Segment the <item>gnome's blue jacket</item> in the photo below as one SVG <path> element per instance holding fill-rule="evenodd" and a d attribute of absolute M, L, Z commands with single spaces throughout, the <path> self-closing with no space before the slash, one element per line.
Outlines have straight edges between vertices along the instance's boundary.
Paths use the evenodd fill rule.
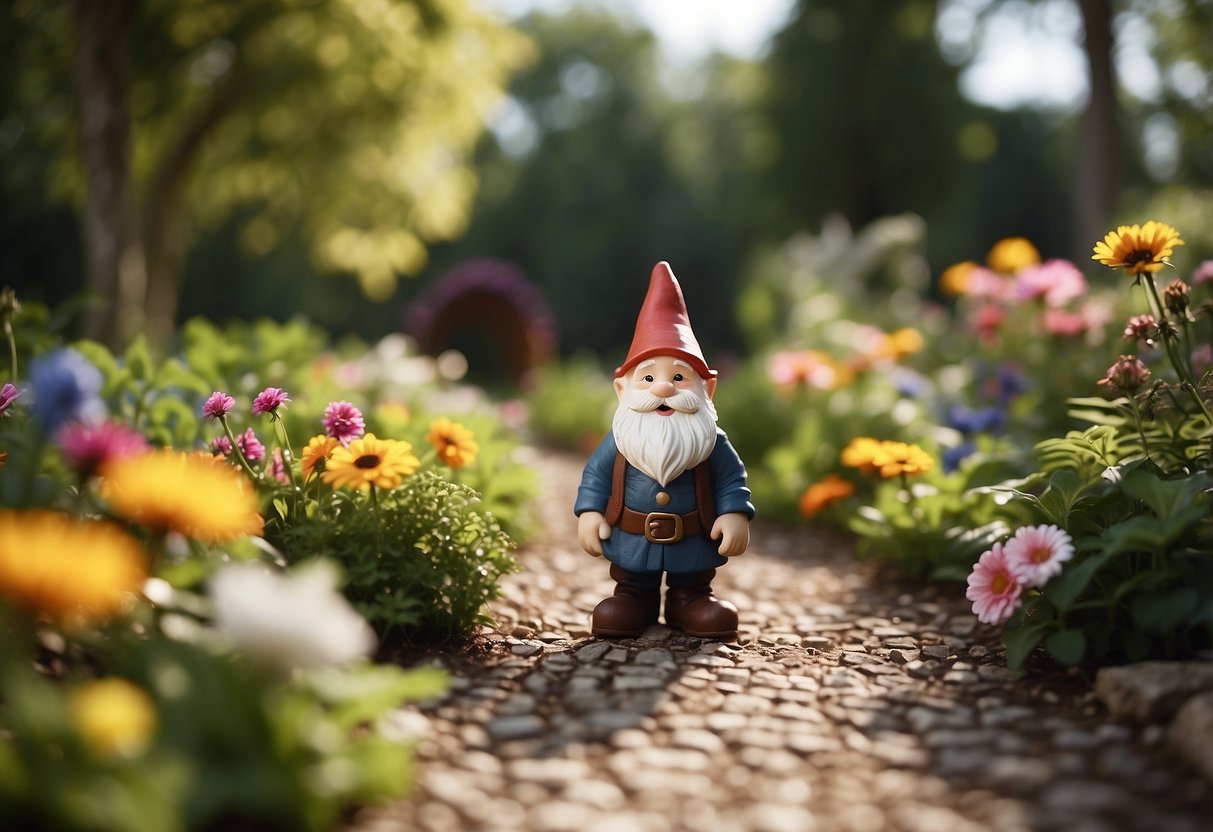
<path fill-rule="evenodd" d="M 718 553 L 719 541 L 710 540 L 710 528 L 700 535 L 689 535 L 674 544 L 653 543 L 640 534 L 631 534 L 615 527 L 609 539 L 603 542 L 604 555 L 611 562 L 630 572 L 697 572 L 718 567 L 727 561 Z M 686 471 L 665 486 L 629 464 L 626 471 L 624 506 L 638 512 L 647 513 L 656 511 L 684 514 L 696 511 L 694 476 L 691 470 Z M 724 434 L 718 427 L 715 446 L 709 459 L 716 514 L 741 513 L 752 519 L 756 511 L 751 503 L 744 465 Z M 610 495 L 617 448 L 613 433 L 608 433 L 586 464 L 573 512 L 578 515 L 588 511 L 605 512 Z M 659 505 L 656 498 L 659 492 L 665 492 L 671 498 L 666 505 Z"/>

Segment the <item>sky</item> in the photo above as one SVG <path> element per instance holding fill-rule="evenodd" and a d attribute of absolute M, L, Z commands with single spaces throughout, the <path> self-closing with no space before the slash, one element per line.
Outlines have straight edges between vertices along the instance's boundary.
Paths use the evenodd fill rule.
<path fill-rule="evenodd" d="M 977 57 L 961 76 L 961 89 L 967 97 L 981 104 L 1007 109 L 1029 104 L 1047 109 L 1070 111 L 1082 106 L 1087 93 L 1085 61 L 1081 48 L 1081 20 L 1073 0 L 1045 0 L 1031 5 L 1020 0 L 1003 0 L 988 13 L 983 33 L 978 38 L 977 13 L 991 5 L 991 0 L 943 0 L 937 30 L 944 52 L 959 62 L 972 54 Z M 559 13 L 576 5 L 598 5 L 637 17 L 656 33 L 664 56 L 672 65 L 686 65 L 716 49 L 746 58 L 759 56 L 772 35 L 786 23 L 796 0 L 482 0 L 509 20 L 533 9 Z M 1141 79 L 1143 56 L 1124 49 L 1118 59 L 1136 69 L 1132 76 Z M 1144 79 L 1142 93 L 1148 93 L 1149 79 Z"/>

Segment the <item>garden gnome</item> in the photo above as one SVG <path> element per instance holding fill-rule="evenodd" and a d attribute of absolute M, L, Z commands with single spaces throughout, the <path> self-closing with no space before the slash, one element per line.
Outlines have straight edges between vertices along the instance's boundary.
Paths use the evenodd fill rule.
<path fill-rule="evenodd" d="M 655 265 L 627 358 L 615 372 L 614 385 L 619 401 L 611 430 L 587 462 L 575 504 L 580 545 L 592 556 L 605 556 L 616 584 L 615 594 L 599 603 L 593 612 L 592 633 L 604 637 L 636 637 L 659 620 L 661 577 L 666 575 L 665 623 L 697 638 L 735 639 L 739 617 L 733 604 L 715 598 L 711 586 L 717 567 L 746 550 L 749 540 L 749 523 L 754 514 L 743 464 L 716 422 L 717 416 L 712 400 L 716 385 L 716 371 L 709 369 L 691 327 L 682 292 L 667 262 Z"/>

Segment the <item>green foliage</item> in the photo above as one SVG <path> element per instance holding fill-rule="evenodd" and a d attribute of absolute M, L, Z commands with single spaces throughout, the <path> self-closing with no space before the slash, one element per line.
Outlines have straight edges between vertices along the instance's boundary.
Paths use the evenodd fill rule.
<path fill-rule="evenodd" d="M 334 495 L 331 512 L 320 510 L 269 534 L 269 540 L 295 562 L 323 555 L 341 563 L 347 575 L 346 595 L 384 638 L 440 638 L 469 632 L 481 624 L 491 623 L 484 606 L 499 595 L 498 578 L 519 568 L 510 553 L 515 545 L 491 514 L 481 512 L 475 491 L 443 480 L 435 472 L 423 471 L 392 491 Z"/>
<path fill-rule="evenodd" d="M 571 359 L 543 369 L 537 385 L 527 394 L 528 427 L 538 441 L 566 449 L 590 453 L 610 428 L 611 418 L 616 402 L 611 379 L 589 355 L 582 354 Z"/>

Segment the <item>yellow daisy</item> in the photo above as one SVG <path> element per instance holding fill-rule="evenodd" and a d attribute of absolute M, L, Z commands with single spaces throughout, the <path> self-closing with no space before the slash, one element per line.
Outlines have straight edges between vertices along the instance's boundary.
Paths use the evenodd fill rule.
<path fill-rule="evenodd" d="M 881 442 L 871 437 L 855 437 L 841 453 L 840 459 L 843 465 L 859 469 L 864 473 L 872 473 L 875 469 L 873 459 L 880 449 Z"/>
<path fill-rule="evenodd" d="M 1144 225 L 1120 226 L 1114 231 L 1108 232 L 1104 239 L 1095 244 L 1092 259 L 1110 268 L 1123 268 L 1127 274 L 1138 275 L 1157 272 L 1167 265 L 1174 247 L 1184 244 L 1177 230 L 1171 226 L 1155 221 L 1148 221 Z"/>
<path fill-rule="evenodd" d="M 452 421 L 445 416 L 431 422 L 430 429 L 425 438 L 436 450 L 440 462 L 452 468 L 461 468 L 474 462 L 479 449 L 472 432 L 461 424 Z"/>
<path fill-rule="evenodd" d="M 70 696 L 69 705 L 71 716 L 85 743 L 98 757 L 136 756 L 148 747 L 156 731 L 157 719 L 155 705 L 150 695 L 142 688 L 124 679 L 112 677 L 85 683 Z"/>
<path fill-rule="evenodd" d="M 398 486 L 403 478 L 416 472 L 420 464 L 409 442 L 378 438 L 369 433 L 358 439 L 352 440 L 348 446 L 334 449 L 321 476 L 323 481 L 335 489 L 347 486 L 368 491 L 372 485 L 389 489 Z"/>
<path fill-rule="evenodd" d="M 137 540 L 110 523 L 77 521 L 61 513 L 49 511 L 0 512 L 0 594 L 21 609 L 71 625 L 106 619 L 124 612 L 132 594 L 138 591 L 146 577 L 146 557 Z"/>
<path fill-rule="evenodd" d="M 304 478 L 308 479 L 317 473 L 323 472 L 332 453 L 336 448 L 340 447 L 340 443 L 336 438 L 323 434 L 312 437 L 307 446 L 301 451 L 301 467 Z"/>
<path fill-rule="evenodd" d="M 190 454 L 165 449 L 113 460 L 102 467 L 101 494 L 119 515 L 156 531 L 172 531 L 204 542 L 221 542 L 263 532 L 263 521 L 258 511 L 258 496 L 244 475 L 231 466 L 204 452 Z"/>
<path fill-rule="evenodd" d="M 1010 237 L 997 241 L 987 254 L 987 266 L 993 271 L 1000 274 L 1013 275 L 1026 268 L 1037 265 L 1042 261 L 1038 250 L 1030 241 L 1022 237 Z"/>

